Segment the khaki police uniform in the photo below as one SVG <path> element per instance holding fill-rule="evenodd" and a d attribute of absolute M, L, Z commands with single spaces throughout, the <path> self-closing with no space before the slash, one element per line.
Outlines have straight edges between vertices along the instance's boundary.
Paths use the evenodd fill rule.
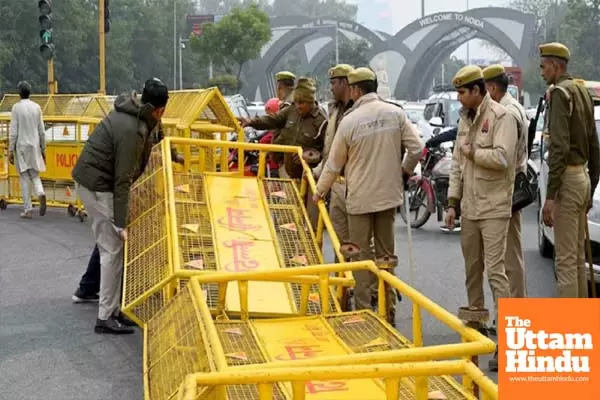
<path fill-rule="evenodd" d="M 526 276 L 522 243 L 522 210 L 512 214 L 509 224 L 507 239 L 505 259 L 505 269 L 510 285 L 511 297 L 516 298 L 521 298 L 526 297 L 527 293 L 526 286 Z M 499 102 L 502 105 L 513 115 L 517 122 L 518 132 L 518 137 L 515 164 L 515 172 L 521 172 L 526 173 L 527 169 L 527 143 L 529 122 L 524 108 L 510 93 L 506 92 Z M 486 68 L 482 71 L 485 81 L 491 81 L 506 74 L 503 65 L 493 65 Z"/>
<path fill-rule="evenodd" d="M 346 184 L 343 172 L 342 170 L 339 177 L 333 184 L 331 188 L 329 207 L 329 214 L 333 227 L 340 242 L 349 241 L 348 220 L 346 206 Z M 354 103 L 351 99 L 347 104 L 339 101 L 334 101 L 329 104 L 328 117 L 328 121 L 325 132 L 325 137 L 323 154 L 323 158 L 321 162 L 314 170 L 315 176 L 320 176 L 329 156 L 332 144 L 339 124 L 345 112 L 349 110 Z M 352 66 L 345 64 L 341 64 L 331 68 L 329 72 L 330 79 L 339 78 L 347 78 L 348 73 L 354 70 Z"/>
<path fill-rule="evenodd" d="M 411 173 L 417 164 L 422 150 L 422 145 L 417 132 L 402 109 L 379 99 L 376 93 L 369 93 L 359 98 L 354 105 L 344 116 L 340 123 L 333 141 L 332 148 L 317 185 L 317 191 L 320 197 L 325 197 L 343 169 L 347 186 L 346 203 L 350 241 L 360 246 L 360 260 L 373 260 L 395 255 L 395 231 L 394 227 L 396 208 L 403 203 L 404 186 L 402 179 L 403 170 Z M 367 271 L 354 271 L 356 283 L 354 291 L 356 309 L 371 309 L 371 287 L 375 276 Z M 375 74 L 367 68 L 359 68 L 348 74 L 349 85 L 368 80 L 375 80 Z M 388 290 L 388 299 L 392 314 L 396 296 Z M 402 146 L 406 149 L 406 157 L 402 160 L 401 153 Z M 370 244 L 373 239 L 375 254 L 372 253 Z"/>
<path fill-rule="evenodd" d="M 574 81 L 570 75 L 564 73 L 550 89 L 547 113 L 548 131 L 544 139 L 548 149 L 548 179 L 546 200 L 554 199 L 555 268 L 557 279 L 558 296 L 567 298 L 588 297 L 585 267 L 585 227 L 587 223 L 587 208 L 597 185 L 600 172 L 600 153 L 595 123 L 593 101 L 585 88 Z M 548 43 L 540 46 L 540 56 L 561 58 L 566 60 L 570 59 L 570 51 L 561 43 Z"/>
<path fill-rule="evenodd" d="M 276 82 L 287 80 L 296 81 L 296 76 L 292 72 L 286 71 L 279 71 L 275 76 Z M 281 111 L 287 107 L 293 105 L 293 90 L 290 90 L 286 98 L 280 99 L 279 111 Z M 283 153 L 271 153 L 272 160 L 278 163 L 282 163 L 283 159 Z M 285 167 L 282 165 L 279 169 L 279 173 L 280 177 L 285 178 L 289 178 L 285 170 Z M 273 135 L 272 141 L 274 142 L 280 134 L 280 129 L 275 129 Z"/>
<path fill-rule="evenodd" d="M 324 136 L 321 131 L 326 119 L 325 115 L 318 106 L 314 99 L 314 95 L 316 90 L 314 83 L 306 78 L 300 78 L 294 92 L 294 100 L 313 101 L 315 106 L 307 116 L 301 116 L 295 105 L 288 106 L 273 116 L 265 116 L 257 117 L 251 120 L 249 125 L 258 130 L 276 129 L 281 130 L 279 134 L 273 141 L 274 144 L 294 146 L 299 146 L 305 149 L 314 149 L 322 153 L 324 145 Z M 301 179 L 302 175 L 302 165 L 294 162 L 292 157 L 292 153 L 284 153 L 283 159 L 284 165 L 282 169 L 285 174 L 283 178 Z"/>
<path fill-rule="evenodd" d="M 484 308 L 483 274 L 485 268 L 494 299 L 496 321 L 498 299 L 510 297 L 509 283 L 505 270 L 506 239 L 512 207 L 512 195 L 514 186 L 516 145 L 517 141 L 517 126 L 514 119 L 505 107 L 495 102 L 486 94 L 477 110 L 462 109 L 458 128 L 458 132 L 453 154 L 448 195 L 450 207 L 456 207 L 459 200 L 461 207 L 461 246 L 465 262 L 467 295 L 470 307 Z M 483 79 L 482 70 L 476 66 L 467 66 L 459 70 L 453 81 L 454 86 L 458 88 L 475 81 Z M 460 148 L 466 144 L 470 144 L 472 149 L 471 157 L 467 158 Z"/>

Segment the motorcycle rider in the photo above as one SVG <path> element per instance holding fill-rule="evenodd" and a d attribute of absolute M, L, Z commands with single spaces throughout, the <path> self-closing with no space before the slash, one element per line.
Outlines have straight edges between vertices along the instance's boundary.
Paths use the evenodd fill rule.
<path fill-rule="evenodd" d="M 487 90 L 493 100 L 506 107 L 509 112 L 516 118 L 518 126 L 518 136 L 516 160 L 516 172 L 527 173 L 527 143 L 529 123 L 525 110 L 521 104 L 508 93 L 509 78 L 502 65 L 492 65 L 482 70 Z M 510 222 L 507 237 L 505 267 L 510 284 L 511 297 L 518 298 L 526 297 L 526 276 L 524 268 L 524 259 L 521 239 L 522 211 L 513 212 Z"/>
<path fill-rule="evenodd" d="M 483 273 L 487 269 L 488 281 L 491 287 L 495 305 L 495 320 L 498 320 L 498 299 L 510 297 L 510 287 L 505 268 L 506 238 L 512 209 L 512 198 L 515 175 L 515 161 L 517 138 L 517 126 L 514 118 L 505 107 L 493 101 L 486 90 L 481 67 L 471 65 L 461 68 L 452 81 L 458 92 L 458 98 L 462 105 L 456 143 L 454 148 L 448 193 L 448 208 L 446 218 L 447 225 L 451 230 L 454 226 L 459 199 L 462 216 L 461 247 L 465 262 L 466 282 L 469 307 L 474 311 L 484 309 Z M 497 351 L 489 365 L 490 370 L 497 370 Z"/>

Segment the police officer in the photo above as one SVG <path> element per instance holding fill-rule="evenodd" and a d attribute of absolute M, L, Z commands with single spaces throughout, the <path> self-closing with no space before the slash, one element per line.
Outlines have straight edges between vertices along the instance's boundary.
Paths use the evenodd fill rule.
<path fill-rule="evenodd" d="M 402 109 L 381 100 L 376 93 L 377 85 L 375 73 L 367 68 L 358 68 L 348 73 L 351 97 L 355 103 L 340 122 L 334 138 L 331 150 L 318 182 L 315 202 L 327 194 L 343 170 L 347 187 L 346 206 L 348 216 L 349 240 L 360 246 L 360 260 L 378 259 L 395 254 L 395 234 L 394 225 L 396 209 L 403 202 L 404 182 L 413 171 L 418 162 L 422 148 L 418 133 Z M 356 283 L 354 291 L 356 309 L 370 309 L 372 281 L 376 279 L 373 274 L 367 271 L 354 271 Z M 389 291 L 388 298 L 392 316 L 395 296 Z M 374 238 L 375 254 L 372 254 L 370 243 Z M 401 154 L 402 147 L 406 148 L 406 156 L 403 161 Z"/>
<path fill-rule="evenodd" d="M 529 122 L 525 110 L 521 104 L 508 93 L 509 78 L 502 65 L 492 65 L 482 70 L 487 90 L 493 100 L 504 106 L 513 115 L 517 122 L 518 134 L 516 157 L 516 172 L 527 173 L 527 143 Z M 510 284 L 511 298 L 522 298 L 526 296 L 526 277 L 524 267 L 524 259 L 522 245 L 522 212 L 518 211 L 512 214 L 508 229 L 505 259 L 505 269 Z"/>
<path fill-rule="evenodd" d="M 293 104 L 293 93 L 295 84 L 296 76 L 292 72 L 286 71 L 282 71 L 275 74 L 276 82 L 276 87 L 277 97 L 281 101 L 280 106 L 280 111 L 289 106 Z"/>
<path fill-rule="evenodd" d="M 555 243 L 555 269 L 557 278 L 558 296 L 567 298 L 588 297 L 585 269 L 585 254 L 584 250 L 586 215 L 592 204 L 592 198 L 598 182 L 600 170 L 600 153 L 594 118 L 594 111 L 592 99 L 584 87 L 576 83 L 567 72 L 567 66 L 570 56 L 569 48 L 559 43 L 550 43 L 539 46 L 541 61 L 541 74 L 548 85 L 555 85 L 550 88 L 547 119 L 548 138 L 548 179 L 546 197 L 543 209 L 543 222 L 550 227 L 554 227 Z"/>
<path fill-rule="evenodd" d="M 341 64 L 330 68 L 329 73 L 331 92 L 334 99 L 329 105 L 328 120 L 325 132 L 323 158 L 321 162 L 313 171 L 315 177 L 318 178 L 321 174 L 330 152 L 331 147 L 339 124 L 345 112 L 351 108 L 354 103 L 350 95 L 350 90 L 347 77 L 354 68 L 347 64 Z M 340 241 L 349 241 L 348 225 L 345 198 L 346 196 L 346 185 L 342 170 L 339 177 L 332 186 L 331 191 L 329 209 L 330 218 L 334 229 Z"/>
<path fill-rule="evenodd" d="M 495 315 L 497 320 L 498 298 L 510 298 L 510 286 L 505 270 L 506 239 L 512 207 L 512 197 L 515 173 L 515 161 L 517 138 L 517 125 L 514 118 L 505 107 L 493 101 L 486 90 L 481 67 L 470 65 L 459 70 L 453 80 L 453 85 L 457 88 L 459 100 L 463 107 L 460 112 L 458 132 L 453 154 L 448 193 L 449 204 L 446 216 L 446 224 L 451 230 L 455 225 L 456 207 L 460 199 L 461 213 L 461 246 L 465 263 L 467 292 L 469 307 L 480 309 L 484 308 L 483 274 L 485 267 L 495 303 Z M 497 370 L 497 352 L 490 363 L 490 370 Z"/>
<path fill-rule="evenodd" d="M 305 150 L 312 149 L 322 153 L 324 145 L 324 136 L 320 131 L 327 118 L 316 102 L 316 90 L 315 83 L 311 79 L 303 77 L 299 78 L 294 93 L 294 104 L 271 116 L 261 116 L 250 120 L 243 118 L 241 120 L 242 126 L 250 126 L 258 130 L 279 129 L 281 134 L 274 138 L 273 144 L 299 146 Z M 280 177 L 284 178 L 301 179 L 303 170 L 302 166 L 296 154 L 285 153 L 283 159 L 284 164 L 280 169 Z"/>

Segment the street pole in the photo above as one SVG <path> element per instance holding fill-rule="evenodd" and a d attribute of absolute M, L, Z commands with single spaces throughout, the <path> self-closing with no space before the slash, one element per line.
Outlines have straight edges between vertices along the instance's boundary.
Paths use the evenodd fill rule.
<path fill-rule="evenodd" d="M 54 78 L 54 67 L 53 58 L 50 58 L 47 63 L 48 69 L 47 73 L 48 89 L 48 93 L 52 95 L 56 93 L 56 86 Z"/>
<path fill-rule="evenodd" d="M 173 88 L 176 89 L 177 85 L 177 21 L 176 6 L 177 0 L 173 0 L 173 61 L 174 59 L 173 68 Z"/>
<path fill-rule="evenodd" d="M 467 64 L 470 64 L 470 50 L 469 41 L 467 41 L 466 46 L 467 46 L 466 51 L 467 49 Z M 466 9 L 468 12 L 469 8 L 469 0 L 466 0 Z"/>
<path fill-rule="evenodd" d="M 182 61 L 182 54 L 184 46 L 181 36 L 179 38 L 179 89 L 183 91 L 183 80 Z"/>
<path fill-rule="evenodd" d="M 421 0 L 421 17 L 423 18 L 425 15 L 425 0 Z"/>
<path fill-rule="evenodd" d="M 98 18 L 99 24 L 99 94 L 106 94 L 106 87 L 105 64 L 105 28 L 104 24 L 105 10 L 105 0 L 99 0 L 99 14 Z"/>

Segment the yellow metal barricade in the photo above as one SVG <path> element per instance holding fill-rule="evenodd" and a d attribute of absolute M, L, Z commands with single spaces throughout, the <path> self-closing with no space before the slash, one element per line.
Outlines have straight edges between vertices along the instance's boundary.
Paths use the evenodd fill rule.
<path fill-rule="evenodd" d="M 405 363 L 462 358 L 456 365 L 466 365 L 471 356 L 495 352 L 494 343 L 397 278 L 377 268 L 373 262 L 362 262 L 304 267 L 263 272 L 193 274 L 188 271 L 178 271 L 175 276 L 189 276 L 190 280 L 144 327 L 144 378 L 147 400 L 173 399 L 187 376 L 187 398 L 259 399 L 261 379 L 272 376 L 274 398 L 290 399 L 301 390 L 306 392 L 306 398 L 317 398 L 316 394 L 331 393 L 330 399 L 385 399 L 389 389 L 375 376 L 371 379 L 351 380 L 353 375 L 320 374 L 333 366 L 384 363 Z M 339 313 L 328 309 L 327 301 L 322 301 L 322 314 L 309 316 L 305 306 L 300 317 L 250 320 L 251 285 L 254 281 L 276 282 L 294 281 L 303 287 L 302 304 L 310 302 L 309 286 L 317 279 L 319 287 L 326 291 L 332 280 L 331 273 L 367 268 L 379 278 L 379 300 L 385 302 L 383 287 L 386 283 L 401 292 L 413 305 L 413 343 L 386 323 L 384 310 L 377 315 L 370 311 Z M 449 399 L 473 399 L 474 380 L 484 375 L 474 367 L 469 370 L 432 371 L 415 373 L 419 377 L 395 382 L 396 399 L 427 399 L 434 391 Z M 208 283 L 229 286 L 236 284 L 237 294 L 223 288 L 224 296 L 235 295 L 244 308 L 241 320 L 222 319 L 213 321 L 202 286 Z M 463 342 L 429 346 L 423 344 L 422 311 L 426 311 L 458 334 Z M 216 388 L 202 380 L 209 372 L 213 376 L 240 376 L 249 371 L 260 371 L 260 375 L 240 381 L 224 379 L 221 384 L 229 387 Z M 497 387 L 477 381 L 481 389 L 493 398 L 497 398 Z M 284 382 L 301 375 L 305 377 L 297 389 Z M 455 380 L 446 374 L 463 375 L 462 385 Z M 420 371 L 417 363 L 406 373 Z M 378 309 L 385 310 L 385 303 Z"/>
<path fill-rule="evenodd" d="M 225 156 L 231 151 L 259 151 L 259 175 L 264 169 L 268 151 L 299 153 L 300 149 L 296 147 L 175 138 L 166 138 L 162 144 L 154 149 L 151 162 L 144 174 L 132 188 L 132 207 L 129 228 L 130 238 L 126 245 L 123 311 L 140 324 L 146 322 L 174 292 L 166 290 L 149 298 L 148 291 L 174 275 L 176 271 L 219 271 L 235 273 L 251 270 L 267 270 L 320 264 L 324 263 L 320 240 L 323 236 L 323 227 L 328 225 L 332 243 L 340 260 L 339 243 L 333 231 L 324 204 L 319 205 L 319 224 L 312 224 L 304 206 L 306 199 L 306 184 L 299 185 L 291 180 L 250 177 L 243 176 L 243 164 L 239 171 L 229 172 Z M 257 315 L 268 316 L 296 314 L 300 305 L 300 286 L 293 284 L 263 284 L 255 283 L 254 287 L 261 287 L 263 295 L 251 298 L 251 312 Z M 214 313 L 225 311 L 231 313 L 240 312 L 239 302 L 231 298 L 223 311 L 217 307 L 218 292 L 216 286 L 206 286 L 209 306 Z M 194 155 L 183 170 L 176 170 L 170 161 L 169 150 L 172 145 Z M 343 290 L 329 294 L 330 309 L 341 310 Z M 309 312 L 319 314 L 320 302 L 310 301 Z M 310 291 L 315 296 L 319 287 L 312 285 Z M 178 285 L 186 284 L 184 279 Z"/>

